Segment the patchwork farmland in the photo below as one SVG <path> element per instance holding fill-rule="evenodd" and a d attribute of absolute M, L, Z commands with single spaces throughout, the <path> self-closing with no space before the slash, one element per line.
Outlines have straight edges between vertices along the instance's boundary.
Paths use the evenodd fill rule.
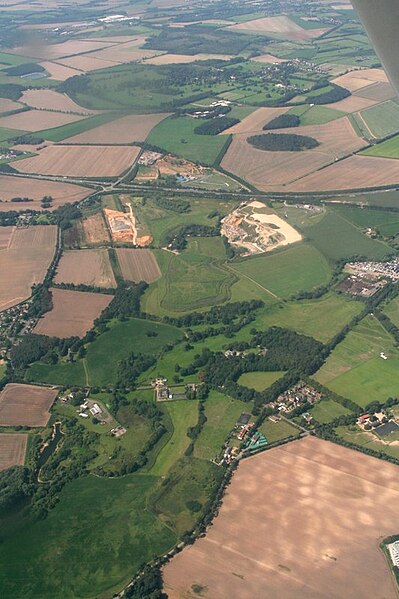
<path fill-rule="evenodd" d="M 73 336 L 83 337 L 87 331 L 92 328 L 94 321 L 109 304 L 112 300 L 112 296 L 103 294 L 74 291 L 52 288 L 51 291 L 53 303 L 53 309 L 42 317 L 34 329 L 34 333 L 54 337 L 65 338 Z"/>
<path fill-rule="evenodd" d="M 7 228 L 8 241 L 3 238 L 4 249 L 0 250 L 0 310 L 4 310 L 21 302 L 31 296 L 31 286 L 42 282 L 53 257 L 57 238 L 57 227 L 40 225 L 35 227 L 23 228 Z M 11 278 L 9 272 L 13 273 Z"/>
<path fill-rule="evenodd" d="M 46 425 L 50 417 L 49 411 L 58 393 L 56 389 L 23 384 L 9 383 L 0 393 L 0 426 L 18 426 L 41 427 Z"/>

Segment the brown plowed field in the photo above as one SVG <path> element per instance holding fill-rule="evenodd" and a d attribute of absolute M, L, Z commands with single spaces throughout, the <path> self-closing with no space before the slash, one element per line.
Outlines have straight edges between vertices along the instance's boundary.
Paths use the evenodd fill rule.
<path fill-rule="evenodd" d="M 130 115 L 105 124 L 67 139 L 66 143 L 89 144 L 121 144 L 141 141 L 145 141 L 150 132 L 156 125 L 171 113 L 162 113 L 160 114 L 138 115 Z"/>
<path fill-rule="evenodd" d="M 57 62 L 62 65 L 69 68 L 77 70 L 80 73 L 84 73 L 95 70 L 112 67 L 119 63 L 107 60 L 103 60 L 95 57 L 90 54 L 85 55 L 73 56 L 69 58 L 59 59 Z"/>
<path fill-rule="evenodd" d="M 272 108 L 262 107 L 264 108 L 259 108 L 246 117 L 239 123 L 228 129 L 223 132 L 223 135 L 230 134 L 247 134 L 261 132 L 264 125 L 272 120 L 276 117 L 287 112 L 290 108 Z"/>
<path fill-rule="evenodd" d="M 15 226 L 2 226 L 4 227 L 0 227 L 0 250 L 6 250 L 9 245 L 13 231 L 15 230 Z"/>
<path fill-rule="evenodd" d="M 360 96 L 367 99 L 373 100 L 376 102 L 380 102 L 395 98 L 396 95 L 392 87 L 389 83 L 382 82 L 378 82 L 361 89 L 357 92 L 355 92 L 355 96 Z"/>
<path fill-rule="evenodd" d="M 284 15 L 280 16 L 261 18 L 241 23 L 236 24 L 228 28 L 230 30 L 235 30 L 255 34 L 265 33 L 276 34 L 280 37 L 287 39 L 303 41 L 319 37 L 324 33 L 330 29 L 330 27 L 317 29 L 305 29 L 298 25 L 287 16 Z"/>
<path fill-rule="evenodd" d="M 93 190 L 69 183 L 46 181 L 27 178 L 6 176 L 0 175 L 0 212 L 13 210 L 20 211 L 28 209 L 41 210 L 41 199 L 46 195 L 50 195 L 53 199 L 52 207 L 48 210 L 53 210 L 62 205 L 82 200 L 91 194 Z M 9 201 L 15 197 L 27 197 L 35 201 L 32 202 L 21 202 L 15 203 Z"/>
<path fill-rule="evenodd" d="M 112 300 L 114 296 L 102 294 L 74 291 L 52 288 L 53 309 L 44 315 L 33 330 L 37 334 L 41 334 L 53 337 L 66 338 L 72 336 L 82 337 L 92 328 L 94 321 L 109 304 Z"/>
<path fill-rule="evenodd" d="M 63 112 L 72 112 L 85 115 L 94 113 L 90 111 L 80 106 L 65 94 L 60 93 L 49 89 L 45 90 L 41 89 L 30 89 L 23 92 L 20 101 L 33 108 L 45 110 L 51 110 Z"/>
<path fill-rule="evenodd" d="M 55 283 L 65 283 L 77 285 L 82 284 L 97 287 L 102 287 L 107 288 L 116 287 L 116 283 L 107 250 L 105 249 L 89 249 L 87 250 L 77 250 L 64 253 L 57 267 L 57 273 L 55 277 Z"/>
<path fill-rule="evenodd" d="M 399 160 L 393 159 L 355 155 L 348 158 L 335 164 L 333 164 L 294 183 L 285 187 L 286 191 L 323 191 L 352 189 L 383 186 L 384 185 L 391 185 L 399 183 Z"/>
<path fill-rule="evenodd" d="M 37 156 L 21 160 L 14 164 L 16 169 L 21 172 L 48 175 L 55 175 L 75 177 L 113 177 L 119 175 L 132 166 L 139 153 L 140 148 L 131 146 L 72 146 L 55 145 L 45 147 Z"/>
<path fill-rule="evenodd" d="M 128 281 L 137 282 L 144 281 L 148 283 L 151 283 L 155 281 L 162 275 L 154 255 L 149 249 L 144 249 L 116 248 L 116 252 L 123 278 Z"/>
<path fill-rule="evenodd" d="M 81 73 L 75 69 L 56 63 L 56 62 L 45 61 L 40 63 L 46 70 L 50 75 L 51 79 L 59 81 L 64 81 L 69 78 L 76 75 Z"/>
<path fill-rule="evenodd" d="M 102 213 L 98 213 L 83 219 L 82 224 L 84 234 L 86 243 L 93 244 L 111 241 L 110 235 L 105 223 Z"/>
<path fill-rule="evenodd" d="M 354 151 L 364 147 L 368 144 L 357 135 L 347 117 L 343 117 L 327 124 L 307 126 L 273 131 L 275 133 L 291 133 L 308 136 L 316 139 L 320 142 L 320 146 L 311 150 L 299 152 L 279 152 L 265 151 L 256 149 L 247 142 L 247 134 L 235 135 L 229 148 L 222 161 L 222 167 L 244 179 L 261 190 L 271 190 L 279 186 L 286 185 L 317 170 Z"/>
<path fill-rule="evenodd" d="M 32 285 L 42 282 L 53 257 L 57 238 L 57 226 L 50 226 L 40 225 L 27 228 L 18 228 L 13 231 L 9 239 L 8 248 L 0 251 L 0 311 L 9 308 L 30 297 Z"/>
<path fill-rule="evenodd" d="M 20 465 L 24 464 L 27 445 L 28 438 L 28 434 L 18 434 L 0 433 L 0 471 L 6 470 L 12 466 Z"/>
<path fill-rule="evenodd" d="M 21 384 L 12 383 L 7 385 L 0 394 L 0 426 L 20 426 L 41 427 L 46 425 L 49 419 L 50 415 L 49 411 L 58 393 L 57 389 Z"/>
<path fill-rule="evenodd" d="M 379 101 L 365 98 L 358 96 L 352 95 L 339 102 L 325 105 L 327 107 L 337 110 L 350 113 L 359 111 L 374 105 Z"/>
<path fill-rule="evenodd" d="M 68 114 L 57 112 L 53 112 L 41 110 L 31 110 L 0 118 L 0 127 L 33 132 L 52 128 L 64 125 L 81 120 L 84 116 L 73 114 Z"/>
<path fill-rule="evenodd" d="M 205 536 L 175 556 L 164 570 L 164 583 L 169 599 L 255 599 L 397 599 L 396 586 L 379 544 L 384 537 L 397 533 L 399 522 L 397 503 L 399 499 L 399 471 L 397 466 L 313 437 L 303 439 L 265 452 L 241 462 L 228 488 L 219 514 Z M 194 592 L 202 587 L 200 595 Z"/>
<path fill-rule="evenodd" d="M 333 80 L 334 83 L 347 89 L 351 92 L 355 92 L 360 89 L 368 86 L 376 82 L 389 82 L 385 73 L 382 69 L 362 69 L 350 72 L 340 76 Z"/>
<path fill-rule="evenodd" d="M 4 98 L 0 98 L 0 113 L 2 113 L 15 110 L 22 108 L 22 105 L 17 102 Z"/>

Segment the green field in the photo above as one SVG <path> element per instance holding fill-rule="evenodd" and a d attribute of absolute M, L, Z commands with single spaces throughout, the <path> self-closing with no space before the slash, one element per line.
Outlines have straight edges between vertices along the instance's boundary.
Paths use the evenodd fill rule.
<path fill-rule="evenodd" d="M 335 335 L 355 316 L 362 310 L 363 305 L 360 301 L 350 300 L 344 296 L 328 293 L 319 299 L 299 301 L 275 304 L 262 311 L 252 325 L 259 329 L 274 326 L 278 326 L 293 329 L 299 333 L 311 336 L 320 341 L 327 342 Z"/>
<path fill-rule="evenodd" d="M 248 372 L 241 375 L 237 382 L 241 385 L 250 388 L 254 389 L 257 391 L 263 391 L 269 387 L 275 382 L 281 378 L 286 373 L 283 371 L 273 371 L 269 372 Z"/>
<path fill-rule="evenodd" d="M 335 261 L 356 256 L 363 256 L 371 260 L 380 260 L 392 252 L 393 249 L 381 242 L 371 239 L 364 234 L 355 226 L 336 212 L 330 211 L 326 215 L 321 221 L 309 227 L 305 227 L 303 231 L 312 244 L 330 260 Z"/>
<path fill-rule="evenodd" d="M 350 220 L 355 225 L 362 228 L 374 227 L 380 230 L 380 227 L 386 225 L 394 225 L 395 223 L 399 223 L 399 213 L 391 212 L 384 210 L 380 210 L 368 208 L 344 207 L 340 207 L 333 210 L 346 220 Z"/>
<path fill-rule="evenodd" d="M 364 155 L 386 158 L 399 159 L 399 136 L 396 136 L 381 143 L 372 146 L 361 152 Z"/>
<path fill-rule="evenodd" d="M 149 313 L 158 315 L 177 314 L 211 306 L 216 304 L 225 302 L 230 299 L 230 288 L 236 279 L 234 275 L 223 267 L 224 247 L 220 236 L 211 238 L 200 238 L 190 239 L 187 249 L 176 255 L 170 252 L 162 251 L 157 251 L 156 256 L 163 276 L 148 289 L 143 298 L 143 308 Z"/>
<path fill-rule="evenodd" d="M 346 115 L 347 114 L 341 111 L 322 106 L 312 106 L 306 105 L 304 106 L 294 106 L 289 112 L 289 114 L 293 114 L 300 117 L 300 123 L 302 126 L 313 125 L 319 125 L 327 123 L 337 119 Z"/>
<path fill-rule="evenodd" d="M 61 363 L 53 366 L 37 363 L 30 368 L 27 374 L 27 379 L 36 382 L 45 382 L 66 385 L 90 385 L 103 386 L 115 384 L 117 376 L 118 362 L 133 352 L 140 353 L 156 354 L 166 345 L 175 341 L 181 336 L 181 332 L 175 327 L 157 322 L 132 318 L 125 322 L 116 323 L 106 332 L 100 336 L 93 342 L 87 346 L 86 358 L 72 364 L 68 363 Z M 147 336 L 153 332 L 157 336 Z"/>
<path fill-rule="evenodd" d="M 199 125 L 198 120 L 188 117 L 169 117 L 157 125 L 151 132 L 147 140 L 147 143 L 192 161 L 201 163 L 205 165 L 213 166 L 222 157 L 230 138 L 226 135 L 197 135 L 193 130 Z"/>
<path fill-rule="evenodd" d="M 307 244 L 297 244 L 291 248 L 237 262 L 233 264 L 234 271 L 255 283 L 266 292 L 273 294 L 281 298 L 287 298 L 293 294 L 303 290 L 310 290 L 316 287 L 327 284 L 330 279 L 331 271 L 325 258 L 314 248 Z"/>
<path fill-rule="evenodd" d="M 284 420 L 281 420 L 276 423 L 266 419 L 262 425 L 260 426 L 259 431 L 265 435 L 269 444 L 280 441 L 288 437 L 293 436 L 298 437 L 300 433 L 300 430 Z"/>
<path fill-rule="evenodd" d="M 398 328 L 399 326 L 399 297 L 397 297 L 387 304 L 383 311 L 385 312 L 385 313 Z"/>
<path fill-rule="evenodd" d="M 187 432 L 188 428 L 194 426 L 198 420 L 198 401 L 190 400 L 184 401 L 173 401 L 163 404 L 171 420 L 172 426 L 172 434 L 169 441 L 160 451 L 154 464 L 150 470 L 151 474 L 164 476 L 183 455 L 190 442 Z"/>
<path fill-rule="evenodd" d="M 108 597 L 125 584 L 143 562 L 170 549 L 176 541 L 176 535 L 158 518 L 147 509 L 147 501 L 158 479 L 152 476 L 136 474 L 114 479 L 91 477 L 82 478 L 67 485 L 61 493 L 60 501 L 44 520 L 28 521 L 21 518 L 7 523 L 7 528 L 2 528 L 2 542 L 0 546 L 0 586 L 4 597 L 17 597 L 67 599 Z"/>
<path fill-rule="evenodd" d="M 205 413 L 207 420 L 202 430 L 195 443 L 194 456 L 200 458 L 210 460 L 216 457 L 220 452 L 227 437 L 232 430 L 242 412 L 251 412 L 253 405 L 229 397 L 212 390 L 205 404 Z"/>
<path fill-rule="evenodd" d="M 376 138 L 380 139 L 393 134 L 399 130 L 399 105 L 395 102 L 390 100 L 388 101 L 366 109 L 360 112 L 360 115 L 353 115 L 359 127 L 364 135 L 369 138 L 373 136 Z"/>
<path fill-rule="evenodd" d="M 350 410 L 347 409 L 340 404 L 330 399 L 323 399 L 315 404 L 309 411 L 312 415 L 318 422 L 322 424 L 330 422 L 339 416 L 349 414 Z"/>
<path fill-rule="evenodd" d="M 399 459 L 399 447 L 394 445 L 387 444 L 380 442 L 376 436 L 371 432 L 363 432 L 355 425 L 351 426 L 343 426 L 337 427 L 336 431 L 337 435 L 345 440 L 365 448 L 369 448 L 381 452 Z"/>
<path fill-rule="evenodd" d="M 321 383 L 336 393 L 352 400 L 360 406 L 365 406 L 374 400 L 385 401 L 390 397 L 397 396 L 399 381 L 399 352 L 394 346 L 393 340 L 374 316 L 368 316 L 356 326 L 334 350 L 315 377 Z M 385 361 L 380 356 L 381 351 L 389 358 Z"/>
<path fill-rule="evenodd" d="M 26 132 L 24 131 L 12 129 L 4 128 L 5 127 L 0 127 L 0 142 L 3 142 L 9 139 L 15 138 L 25 134 Z"/>

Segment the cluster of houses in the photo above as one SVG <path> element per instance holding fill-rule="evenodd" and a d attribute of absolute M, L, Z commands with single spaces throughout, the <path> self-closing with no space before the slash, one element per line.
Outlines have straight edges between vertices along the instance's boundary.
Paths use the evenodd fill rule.
<path fill-rule="evenodd" d="M 210 104 L 202 109 L 194 112 L 186 114 L 191 117 L 196 119 L 203 118 L 210 118 L 221 108 L 228 108 L 231 104 L 231 102 L 227 100 L 217 100 L 219 101 L 214 101 Z M 221 113 L 220 116 L 224 116 Z"/>
<path fill-rule="evenodd" d="M 263 449 L 267 446 L 268 442 L 265 436 L 256 429 L 255 424 L 251 420 L 252 418 L 250 414 L 246 413 L 242 413 L 234 427 L 223 449 L 223 454 L 218 464 L 229 464 L 238 457 L 241 451 L 247 454 L 254 453 Z"/>
<path fill-rule="evenodd" d="M 14 306 L 0 313 L 0 358 L 5 358 L 9 349 L 12 344 L 18 343 L 18 336 L 30 333 L 36 324 L 36 319 L 26 317 L 29 309 L 29 302 L 25 302 L 25 303 Z"/>
<path fill-rule="evenodd" d="M 315 389 L 311 386 L 301 381 L 297 384 L 279 396 L 275 401 L 270 403 L 269 406 L 281 413 L 290 413 L 294 410 L 308 404 L 312 405 L 323 399 L 323 394 Z"/>
<path fill-rule="evenodd" d="M 155 398 L 157 402 L 170 401 L 182 400 L 186 400 L 194 397 L 197 389 L 197 384 L 188 384 L 184 386 L 178 387 L 170 387 L 167 383 L 167 378 L 159 377 L 150 382 L 155 391 Z"/>

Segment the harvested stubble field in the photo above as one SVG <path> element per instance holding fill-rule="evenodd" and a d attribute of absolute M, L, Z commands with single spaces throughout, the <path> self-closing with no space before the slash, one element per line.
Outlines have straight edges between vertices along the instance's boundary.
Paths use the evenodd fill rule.
<path fill-rule="evenodd" d="M 251 61 L 256 62 L 267 64 L 269 64 L 287 62 L 287 59 L 285 59 L 279 58 L 270 54 L 262 54 L 264 55 L 257 56 L 253 58 L 250 58 Z"/>
<path fill-rule="evenodd" d="M 370 107 L 378 103 L 378 100 L 369 99 L 358 96 L 352 95 L 338 102 L 330 104 L 325 105 L 326 107 L 344 112 L 351 113 L 359 111 Z"/>
<path fill-rule="evenodd" d="M 203 54 L 203 53 L 191 55 L 177 54 L 173 54 L 167 53 L 146 60 L 145 62 L 149 64 L 158 65 L 181 64 L 191 63 L 196 61 L 209 60 L 229 60 L 233 57 L 229 55 L 209 54 Z"/>
<path fill-rule="evenodd" d="M 361 89 L 357 92 L 355 92 L 355 95 L 358 96 L 379 102 L 384 101 L 395 98 L 396 95 L 392 87 L 389 83 L 383 82 L 378 82 L 371 85 Z"/>
<path fill-rule="evenodd" d="M 28 438 L 28 434 L 18 434 L 0 433 L 0 472 L 14 466 L 24 464 L 27 445 Z"/>
<path fill-rule="evenodd" d="M 26 228 L 11 229 L 7 249 L 0 250 L 0 310 L 4 310 L 28 298 L 31 294 L 31 286 L 42 282 L 53 257 L 57 238 L 57 226 L 52 226 L 39 225 Z"/>
<path fill-rule="evenodd" d="M 399 161 L 395 159 L 373 157 L 356 155 L 331 165 L 300 180 L 286 187 L 286 191 L 321 191 L 355 189 L 391 185 L 399 183 Z"/>
<path fill-rule="evenodd" d="M 90 52 L 108 47 L 114 45 L 112 42 L 108 42 L 92 40 L 91 41 L 79 40 L 69 40 L 65 42 L 54 44 L 40 44 L 40 43 L 12 48 L 9 53 L 47 60 L 48 60 Z"/>
<path fill-rule="evenodd" d="M 49 410 L 58 394 L 57 389 L 31 385 L 11 383 L 6 385 L 0 395 L 0 426 L 20 426 L 41 427 L 46 425 L 50 416 Z"/>
<path fill-rule="evenodd" d="M 387 83 L 388 81 L 386 74 L 382 69 L 359 69 L 361 70 L 352 71 L 340 76 L 333 80 L 334 83 L 347 89 L 352 93 L 373 84 L 377 82 L 382 82 Z"/>
<path fill-rule="evenodd" d="M 85 243 L 92 244 L 107 242 L 111 241 L 110 235 L 105 223 L 104 218 L 102 213 L 97 213 L 86 218 L 82 220 L 82 226 L 85 239 Z"/>
<path fill-rule="evenodd" d="M 5 227 L 0 227 L 0 250 L 6 250 L 9 245 L 14 228 L 13 226 L 3 226 Z"/>
<path fill-rule="evenodd" d="M 46 70 L 50 75 L 51 79 L 58 81 L 64 81 L 73 76 L 81 74 L 78 70 L 62 65 L 56 62 L 45 61 L 40 63 L 42 67 L 46 69 Z"/>
<path fill-rule="evenodd" d="M 32 132 L 36 132 L 42 130 L 54 128 L 78 121 L 85 117 L 81 115 L 71 114 L 41 110 L 29 110 L 1 118 L 0 119 L 0 127 Z"/>
<path fill-rule="evenodd" d="M 112 67 L 116 65 L 117 63 L 108 60 L 104 60 L 95 57 L 90 54 L 85 55 L 73 56 L 72 57 L 58 60 L 58 63 L 68 68 L 73 69 L 80 74 L 96 70 L 101 69 Z"/>
<path fill-rule="evenodd" d="M 158 279 L 161 275 L 158 263 L 153 253 L 147 249 L 116 248 L 116 252 L 123 278 L 128 281 L 137 282 L 144 281 L 148 283 L 152 283 Z"/>
<path fill-rule="evenodd" d="M 57 267 L 57 273 L 54 280 L 56 284 L 63 283 L 78 285 L 81 284 L 97 287 L 111 288 L 116 287 L 116 284 L 107 249 L 89 249 L 87 250 L 77 250 L 64 253 Z"/>
<path fill-rule="evenodd" d="M 227 491 L 220 513 L 205 536 L 178 554 L 164 569 L 165 590 L 170 599 L 196 598 L 196 589 L 202 587 L 201 596 L 205 599 L 251 599 L 256 596 L 265 599 L 354 599 L 397 598 L 395 584 L 379 545 L 381 539 L 398 531 L 399 517 L 396 507 L 399 496 L 398 470 L 396 466 L 313 437 L 307 437 L 242 461 Z"/>
<path fill-rule="evenodd" d="M 161 121 L 170 115 L 170 113 L 158 113 L 160 114 L 140 115 L 129 115 L 105 124 L 67 139 L 67 143 L 85 144 L 121 144 L 141 141 L 145 141 L 151 130 Z"/>
<path fill-rule="evenodd" d="M 91 194 L 92 190 L 74 184 L 18 177 L 4 176 L 0 175 L 0 207 L 0 212 L 13 210 L 20 211 L 28 209 L 41 211 L 41 199 L 46 195 L 50 195 L 53 199 L 51 211 L 62 205 L 82 200 Z M 15 197 L 27 197 L 34 201 L 24 202 L 10 202 Z"/>
<path fill-rule="evenodd" d="M 18 171 L 26 173 L 33 173 L 45 175 L 54 175 L 91 178 L 96 177 L 116 177 L 132 166 L 139 153 L 140 148 L 131 146 L 74 146 L 54 145 L 45 147 L 37 156 L 18 161 L 15 165 Z"/>
<path fill-rule="evenodd" d="M 250 134 L 258 132 L 262 132 L 263 126 L 275 118 L 287 112 L 290 108 L 274 108 L 262 107 L 264 108 L 259 108 L 246 117 L 239 123 L 231 127 L 223 132 L 223 135 L 230 134 Z"/>
<path fill-rule="evenodd" d="M 0 98 L 0 113 L 8 112 L 22 108 L 21 104 L 5 98 Z"/>
<path fill-rule="evenodd" d="M 50 110 L 62 112 L 71 112 L 84 115 L 93 114 L 93 111 L 90 111 L 80 106 L 65 94 L 60 93 L 49 89 L 30 89 L 23 92 L 20 101 L 33 108 L 44 110 Z"/>
<path fill-rule="evenodd" d="M 278 152 L 258 150 L 247 142 L 247 134 L 235 135 L 232 142 L 221 163 L 223 168 L 244 179 L 261 190 L 268 190 L 291 183 L 353 152 L 366 146 L 366 142 L 357 135 L 347 116 L 322 125 L 313 125 L 287 129 L 275 130 L 274 133 L 296 134 L 308 136 L 316 139 L 321 144 L 316 149 L 298 152 Z"/>
<path fill-rule="evenodd" d="M 283 15 L 281 16 L 269 17 L 261 18 L 241 23 L 235 24 L 227 29 L 232 30 L 243 31 L 248 33 L 257 34 L 265 33 L 276 34 L 287 39 L 302 41 L 316 38 L 326 32 L 330 28 L 310 29 L 305 29 L 291 20 L 288 16 Z"/>
<path fill-rule="evenodd" d="M 112 300 L 114 296 L 102 294 L 74 291 L 51 288 L 53 304 L 53 309 L 45 314 L 39 321 L 33 330 L 35 334 L 41 334 L 53 337 L 65 338 L 73 336 L 83 337 L 87 331 L 92 328 L 94 321 L 109 304 Z"/>

